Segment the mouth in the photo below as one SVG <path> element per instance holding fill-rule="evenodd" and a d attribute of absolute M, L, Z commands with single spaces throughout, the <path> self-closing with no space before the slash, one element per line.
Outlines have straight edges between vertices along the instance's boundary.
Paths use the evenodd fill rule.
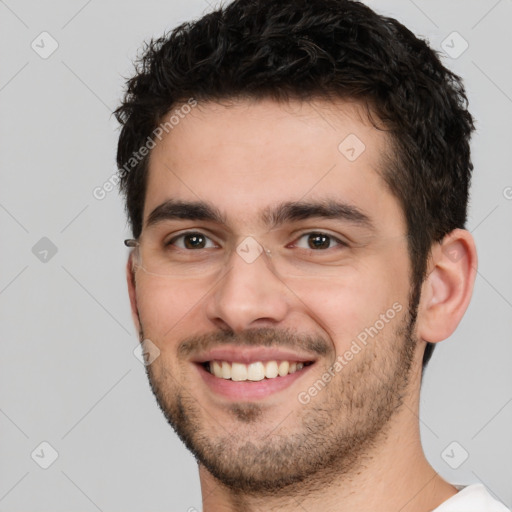
<path fill-rule="evenodd" d="M 247 364 L 239 362 L 234 362 L 215 360 L 213 361 L 208 361 L 202 364 L 206 371 L 218 378 L 239 382 L 248 381 L 257 382 L 266 379 L 271 379 L 282 378 L 301 370 L 306 366 L 313 364 L 313 361 L 293 361 L 285 360 L 257 361 Z"/>
<path fill-rule="evenodd" d="M 248 401 L 259 400 L 284 390 L 307 374 L 317 361 L 310 355 L 263 347 L 223 347 L 211 351 L 198 357 L 193 362 L 208 390 L 216 396 L 220 395 L 225 399 L 232 401 Z"/>

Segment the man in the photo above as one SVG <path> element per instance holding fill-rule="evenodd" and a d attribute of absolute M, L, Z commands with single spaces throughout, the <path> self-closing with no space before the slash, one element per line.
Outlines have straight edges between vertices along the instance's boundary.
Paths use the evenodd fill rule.
<path fill-rule="evenodd" d="M 506 511 L 481 485 L 454 486 L 439 476 L 424 457 L 419 434 L 419 398 L 422 373 L 436 344 L 452 334 L 470 302 L 478 258 L 472 236 L 464 229 L 471 172 L 469 141 L 473 126 L 461 80 L 441 65 L 433 50 L 395 20 L 381 17 L 362 4 L 347 0 L 238 0 L 149 44 L 116 114 L 122 125 L 117 159 L 134 237 L 126 272 L 133 315 L 147 359 L 147 373 L 157 401 L 170 424 L 198 460 L 204 510 L 411 511 Z"/>

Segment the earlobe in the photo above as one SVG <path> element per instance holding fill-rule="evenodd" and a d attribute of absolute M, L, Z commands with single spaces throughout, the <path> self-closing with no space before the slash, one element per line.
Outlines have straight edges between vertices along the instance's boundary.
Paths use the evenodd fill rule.
<path fill-rule="evenodd" d="M 474 241 L 472 236 L 467 230 L 457 229 L 446 235 L 442 241 L 433 246 L 429 263 L 429 273 L 422 286 L 422 292 L 418 317 L 418 335 L 425 341 L 436 343 L 449 337 L 455 330 L 463 316 L 469 304 L 472 294 L 477 268 L 477 255 Z"/>
<path fill-rule="evenodd" d="M 130 302 L 132 318 L 137 331 L 138 333 L 141 329 L 138 312 L 136 292 L 136 284 L 135 273 L 133 264 L 132 255 L 129 256 L 126 267 L 126 274 L 128 290 Z"/>

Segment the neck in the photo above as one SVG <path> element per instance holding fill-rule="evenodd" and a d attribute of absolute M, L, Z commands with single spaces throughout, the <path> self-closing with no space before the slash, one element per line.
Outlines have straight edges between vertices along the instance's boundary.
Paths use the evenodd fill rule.
<path fill-rule="evenodd" d="M 419 389 L 412 399 L 405 399 L 401 408 L 391 419 L 373 446 L 360 456 L 348 470 L 341 473 L 331 468 L 323 474 L 317 472 L 304 482 L 283 489 L 280 494 L 260 496 L 242 494 L 226 487 L 209 473 L 203 466 L 199 466 L 204 512 L 253 511 L 269 510 L 282 512 L 295 511 L 299 508 L 312 512 L 354 512 L 362 510 L 378 510 L 382 512 L 430 512 L 458 492 L 455 488 L 439 476 L 426 459 L 421 445 L 419 427 Z"/>

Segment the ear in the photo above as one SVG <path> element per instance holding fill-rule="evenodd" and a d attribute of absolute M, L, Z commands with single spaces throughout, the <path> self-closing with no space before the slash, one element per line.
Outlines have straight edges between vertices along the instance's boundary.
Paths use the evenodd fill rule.
<path fill-rule="evenodd" d="M 422 340 L 434 343 L 441 341 L 449 337 L 455 330 L 463 316 L 470 302 L 477 270 L 477 254 L 473 237 L 467 230 L 455 229 L 444 237 L 440 243 L 434 244 L 428 264 L 428 276 L 423 283 L 418 315 L 417 332 Z"/>
<path fill-rule="evenodd" d="M 126 267 L 126 274 L 131 310 L 132 318 L 137 331 L 139 334 L 141 331 L 141 329 L 138 312 L 136 292 L 136 286 L 135 273 L 133 261 L 133 254 L 130 254 Z"/>

